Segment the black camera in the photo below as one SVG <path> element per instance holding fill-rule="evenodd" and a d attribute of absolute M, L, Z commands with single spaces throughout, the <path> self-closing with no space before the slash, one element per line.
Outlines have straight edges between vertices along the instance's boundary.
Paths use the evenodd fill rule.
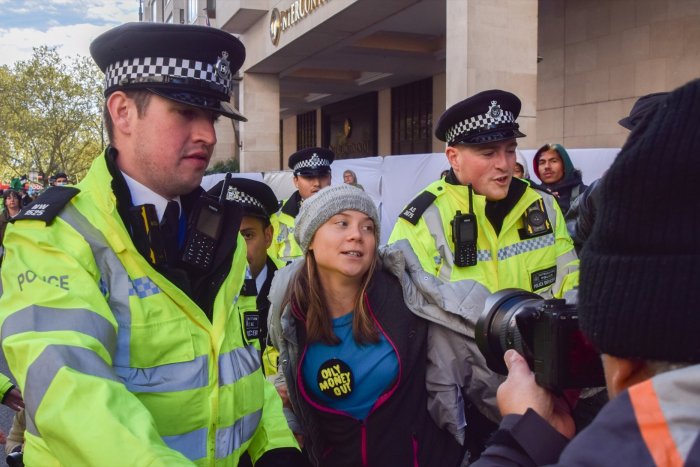
<path fill-rule="evenodd" d="M 561 299 L 545 299 L 534 293 L 518 289 L 505 289 L 488 297 L 483 311 L 476 324 L 476 342 L 490 369 L 501 374 L 508 374 L 502 355 L 509 349 L 514 349 L 525 358 L 535 375 L 536 383 L 557 393 L 565 389 L 599 387 L 605 385 L 604 376 L 600 356 L 580 330 L 576 306 Z"/>
<path fill-rule="evenodd" d="M 9 467 L 24 467 L 23 458 L 23 452 L 19 451 L 12 451 L 6 458 L 6 462 Z"/>

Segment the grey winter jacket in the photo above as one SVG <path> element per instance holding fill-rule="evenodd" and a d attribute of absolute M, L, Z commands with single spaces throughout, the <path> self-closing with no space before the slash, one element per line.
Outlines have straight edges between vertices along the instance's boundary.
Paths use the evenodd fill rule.
<path fill-rule="evenodd" d="M 425 273 L 406 239 L 380 248 L 379 256 L 384 268 L 399 279 L 407 307 L 415 314 L 430 322 L 428 333 L 428 365 L 426 377 L 429 396 L 428 409 L 433 419 L 439 427 L 446 429 L 463 445 L 467 421 L 465 417 L 465 395 L 486 416 L 496 422 L 500 421 L 495 397 L 497 388 L 505 378 L 489 370 L 475 342 L 475 324 L 482 311 L 480 306 L 489 294 L 487 290 L 477 291 L 465 287 L 459 282 L 447 283 Z M 271 305 L 268 320 L 269 334 L 273 343 L 280 353 L 280 368 L 297 368 L 299 351 L 293 324 L 294 318 L 288 305 L 283 311 L 280 306 L 285 295 L 287 286 L 302 262 L 296 261 L 277 272 L 269 294 Z M 289 394 L 297 389 L 289 386 Z M 287 380 L 287 385 L 294 385 L 293 381 Z"/>

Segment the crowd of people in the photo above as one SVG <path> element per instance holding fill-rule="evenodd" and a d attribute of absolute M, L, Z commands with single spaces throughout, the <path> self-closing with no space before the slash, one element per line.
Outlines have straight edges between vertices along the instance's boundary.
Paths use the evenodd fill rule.
<path fill-rule="evenodd" d="M 281 202 L 265 183 L 229 175 L 206 192 L 199 186 L 217 140 L 213 122 L 219 117 L 246 120 L 228 101 L 234 75 L 245 59 L 245 47 L 233 36 L 215 28 L 132 22 L 103 33 L 91 44 L 91 55 L 105 75 L 105 123 L 110 143 L 78 185 L 57 183 L 24 211 L 14 192 L 6 194 L 0 313 L 2 349 L 17 384 L 3 382 L 4 403 L 16 410 L 21 441 L 10 448 L 22 451 L 26 465 L 418 466 L 509 465 L 691 465 L 700 462 L 697 321 L 693 307 L 693 285 L 700 274 L 691 194 L 696 152 L 700 150 L 700 79 L 669 93 L 643 97 L 624 121 L 632 133 L 607 174 L 587 188 L 562 144 L 546 144 L 537 151 L 531 168 L 542 183 L 530 181 L 526 162 L 518 152 L 520 98 L 505 90 L 484 90 L 449 107 L 436 122 L 435 136 L 445 143 L 450 170 L 418 193 L 399 215 L 386 245 L 381 245 L 378 209 L 349 169 L 342 184 L 330 186 L 334 152 L 321 147 L 303 148 L 288 157 L 296 192 Z M 546 299 L 576 299 L 582 339 L 601 352 L 610 402 L 598 388 L 561 392 L 538 386 L 530 362 L 510 348 L 503 356 L 508 376 L 495 372 L 479 349 L 478 322 L 492 293 L 508 289 L 525 290 Z M 654 186 L 654 196 L 640 194 Z"/>

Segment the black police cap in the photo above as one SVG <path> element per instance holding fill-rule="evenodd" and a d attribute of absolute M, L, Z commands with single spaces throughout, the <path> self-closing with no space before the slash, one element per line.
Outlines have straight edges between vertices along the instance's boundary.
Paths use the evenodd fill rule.
<path fill-rule="evenodd" d="M 482 144 L 527 136 L 519 131 L 519 126 L 515 121 L 519 114 L 521 107 L 521 102 L 519 98 L 510 92 L 499 90 L 487 90 L 474 95 L 448 108 L 442 115 L 438 121 L 435 132 L 435 136 L 449 145 L 462 144 Z"/>
<path fill-rule="evenodd" d="M 277 211 L 278 205 L 278 201 L 272 189 L 265 183 L 250 179 L 244 178 L 231 178 L 229 187 L 226 199 L 231 201 L 238 202 L 242 207 L 245 215 L 249 215 L 264 218 L 268 218 Z"/>
<path fill-rule="evenodd" d="M 105 97 L 117 90 L 145 89 L 161 96 L 187 105 L 212 111 L 237 120 L 247 121 L 238 111 L 229 104 L 234 81 L 233 76 L 243 63 L 245 56 L 245 49 L 242 43 L 230 33 L 214 28 L 202 26 L 140 22 L 120 25 L 98 36 L 90 45 L 90 53 L 99 67 L 105 74 Z"/>
<path fill-rule="evenodd" d="M 334 160 L 335 155 L 332 150 L 318 147 L 313 147 L 300 150 L 292 154 L 289 159 L 288 165 L 293 171 L 295 175 L 310 176 L 327 174 L 331 172 L 331 165 Z"/>

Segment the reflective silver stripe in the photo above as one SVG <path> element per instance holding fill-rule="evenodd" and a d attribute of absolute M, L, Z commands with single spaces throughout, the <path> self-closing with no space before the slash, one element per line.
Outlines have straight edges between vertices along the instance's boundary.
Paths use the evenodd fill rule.
<path fill-rule="evenodd" d="M 556 232 L 557 226 L 557 213 L 558 203 L 553 195 L 546 194 L 542 193 L 538 193 L 542 198 L 545 205 L 546 213 L 551 224 L 553 232 Z"/>
<path fill-rule="evenodd" d="M 60 369 L 66 367 L 84 374 L 118 381 L 111 367 L 97 354 L 91 350 L 79 347 L 62 345 L 48 345 L 27 369 L 26 382 L 23 395 L 25 403 L 27 418 L 27 429 L 30 433 L 39 436 L 35 421 L 34 416 L 49 386 Z"/>
<path fill-rule="evenodd" d="M 691 365 L 657 374 L 648 384 L 652 384 L 657 397 L 663 418 L 683 462 L 689 461 L 689 455 L 698 438 L 697 426 L 689 422 L 689 407 L 698 407 L 698 381 L 700 381 L 700 365 Z"/>
<path fill-rule="evenodd" d="M 252 344 L 247 346 L 235 349 L 219 356 L 219 386 L 231 384 L 248 375 L 253 373 L 261 367 L 261 362 L 259 352 Z"/>
<path fill-rule="evenodd" d="M 207 428 L 203 428 L 194 431 L 179 435 L 167 436 L 163 436 L 162 439 L 170 448 L 179 452 L 192 461 L 206 457 L 207 447 Z"/>
<path fill-rule="evenodd" d="M 498 251 L 498 260 L 502 261 L 514 256 L 524 253 L 548 247 L 555 244 L 555 237 L 553 233 L 551 234 L 544 235 L 506 246 Z"/>
<path fill-rule="evenodd" d="M 278 252 L 279 258 L 284 261 L 291 261 L 300 256 L 300 250 L 295 251 L 296 241 L 294 238 L 294 228 L 280 222 L 279 225 L 279 229 L 278 242 L 284 244 L 280 255 Z"/>
<path fill-rule="evenodd" d="M 218 429 L 216 435 L 216 458 L 221 459 L 231 455 L 234 451 L 238 449 L 251 439 L 255 433 L 262 417 L 262 410 L 257 411 L 246 415 L 236 421 L 233 425 Z"/>
<path fill-rule="evenodd" d="M 114 357 L 114 364 L 125 367 L 129 366 L 130 354 L 130 336 L 131 318 L 129 300 L 129 291 L 131 284 L 128 273 L 111 248 L 102 233 L 98 230 L 70 203 L 61 211 L 59 218 L 67 223 L 82 235 L 91 248 L 94 259 L 101 274 L 100 285 L 103 293 L 107 298 L 109 307 L 114 315 L 118 324 L 117 337 L 117 353 Z"/>
<path fill-rule="evenodd" d="M 204 387 L 208 385 L 208 361 L 207 356 L 200 356 L 191 361 L 174 363 L 148 368 L 134 368 L 115 366 L 114 369 L 117 375 L 124 383 L 130 392 L 176 392 Z"/>
<path fill-rule="evenodd" d="M 561 284 L 565 276 L 577 270 L 578 268 L 578 263 L 571 265 L 571 263 L 578 260 L 574 247 L 571 250 L 557 257 L 557 268 L 556 283 Z"/>
<path fill-rule="evenodd" d="M 480 262 L 484 262 L 491 261 L 492 257 L 491 252 L 490 250 L 477 250 L 477 261 Z M 434 259 L 436 266 L 438 266 L 442 263 L 443 259 L 440 255 L 435 255 Z"/>
<path fill-rule="evenodd" d="M 110 355 L 114 356 L 116 345 L 116 332 L 114 326 L 105 318 L 94 312 L 84 309 L 60 309 L 37 306 L 31 306 L 11 314 L 3 323 L 1 336 L 3 340 L 13 335 L 33 331 L 39 332 L 66 331 L 78 332 L 92 337 L 99 341 L 106 348 Z"/>

